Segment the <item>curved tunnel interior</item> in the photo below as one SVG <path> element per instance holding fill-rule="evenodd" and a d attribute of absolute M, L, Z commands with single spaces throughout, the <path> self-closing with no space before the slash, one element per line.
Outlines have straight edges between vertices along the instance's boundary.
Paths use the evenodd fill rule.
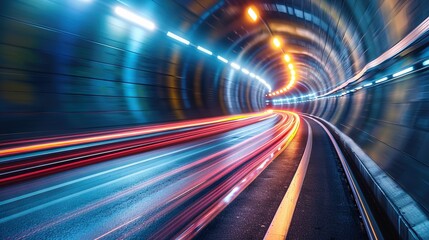
<path fill-rule="evenodd" d="M 130 0 L 126 1 L 70 0 L 3 0 L 0 12 L 0 121 L 2 142 L 31 137 L 98 130 L 261 111 L 268 109 L 282 109 L 318 116 L 330 122 L 356 142 L 374 162 L 405 189 L 428 213 L 429 209 L 429 123 L 429 84 L 428 80 L 429 38 L 429 6 L 427 0 L 274 0 L 252 1 L 226 0 L 154 0 L 150 1 Z M 253 22 L 245 11 L 249 7 L 257 9 L 262 21 Z M 119 8 L 136 14 L 133 22 L 121 16 Z M 284 59 L 285 53 L 292 59 L 294 76 Z M 282 47 L 278 49 L 271 44 L 273 37 L 280 39 Z M 144 20 L 151 20 L 155 26 L 145 26 Z M 412 69 L 402 75 L 397 73 L 404 69 Z"/>

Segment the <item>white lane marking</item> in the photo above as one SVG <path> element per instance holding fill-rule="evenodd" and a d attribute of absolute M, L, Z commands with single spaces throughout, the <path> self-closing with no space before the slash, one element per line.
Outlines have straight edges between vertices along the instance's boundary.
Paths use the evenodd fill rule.
<path fill-rule="evenodd" d="M 300 163 L 289 187 L 274 217 L 266 234 L 265 235 L 264 240 L 284 240 L 288 232 L 291 222 L 292 218 L 303 183 L 307 170 L 311 154 L 312 149 L 313 137 L 312 130 L 309 123 L 304 119 L 302 119 L 306 122 L 308 130 L 308 136 L 305 150 L 301 159 Z"/>

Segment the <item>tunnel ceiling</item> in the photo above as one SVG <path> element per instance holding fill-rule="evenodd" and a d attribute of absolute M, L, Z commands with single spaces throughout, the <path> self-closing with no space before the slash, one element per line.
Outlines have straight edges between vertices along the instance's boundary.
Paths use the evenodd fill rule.
<path fill-rule="evenodd" d="M 261 72 L 275 89 L 279 89 L 290 81 L 290 76 L 281 51 L 274 49 L 269 43 L 272 36 L 262 22 L 252 23 L 245 14 L 247 7 L 254 6 L 272 31 L 273 35 L 280 37 L 284 42 L 283 49 L 291 55 L 297 72 L 297 84 L 288 92 L 304 94 L 310 92 L 315 92 L 322 94 L 352 77 L 363 68 L 366 64 L 380 55 L 400 40 L 425 19 L 423 1 L 411 1 L 389 0 L 380 1 L 362 0 L 338 0 L 330 1 L 316 0 L 256 1 L 196 1 L 182 0 L 178 1 L 162 0 L 154 0 L 153 2 L 135 1 L 135 5 L 141 5 L 142 9 L 155 8 L 159 16 L 173 16 L 162 20 L 166 28 L 176 29 L 190 37 L 204 43 L 209 47 L 218 51 L 233 59 L 239 59 L 240 63 L 254 68 Z"/>
<path fill-rule="evenodd" d="M 279 37 L 283 42 L 282 48 L 292 59 L 297 77 L 294 85 L 285 95 L 323 94 L 341 85 L 407 36 L 428 17 L 425 0 L 404 1 L 400 0 L 289 0 L 279 1 L 149 0 L 107 1 L 95 0 L 9 0 L 3 2 L 0 11 L 1 40 L 0 45 L 0 61 L 2 72 L 0 87 L 3 121 L 11 133 L 23 126 L 28 130 L 51 128 L 56 119 L 70 129 L 151 123 L 259 111 L 265 108 L 270 100 L 265 98 L 268 93 L 266 84 L 255 76 L 252 80 L 251 72 L 266 80 L 275 91 L 291 82 L 291 75 L 281 50 L 273 48 L 271 41 L 272 35 Z M 156 25 L 155 29 L 149 30 L 115 13 L 117 6 L 126 9 L 151 21 Z M 247 68 L 250 72 L 235 71 L 230 63 L 225 64 L 217 58 L 218 54 Z M 250 5 L 257 9 L 262 20 L 253 23 L 245 13 Z M 167 32 L 172 32 L 189 40 L 191 44 L 187 45 L 168 37 Z M 209 56 L 197 50 L 198 44 L 214 52 Z M 27 124 L 28 115 L 34 116 L 35 128 Z"/>

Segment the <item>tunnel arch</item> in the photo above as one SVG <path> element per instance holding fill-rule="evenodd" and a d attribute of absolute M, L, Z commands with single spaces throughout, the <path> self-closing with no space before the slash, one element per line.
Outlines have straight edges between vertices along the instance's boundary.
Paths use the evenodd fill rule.
<path fill-rule="evenodd" d="M 46 1 L 4 0 L 2 4 L 0 26 L 2 30 L 0 48 L 1 69 L 0 96 L 2 136 L 8 139 L 42 135 L 163 122 L 264 110 L 268 91 L 262 82 L 230 67 L 231 62 L 236 61 L 270 83 L 275 91 L 290 78 L 282 59 L 282 52 L 274 50 L 267 43 L 271 36 L 262 22 L 252 23 L 246 20 L 245 9 L 251 4 L 255 5 L 272 32 L 285 40 L 285 51 L 293 56 L 299 80 L 292 89 L 280 96 L 285 99 L 314 93 L 328 97 L 281 106 L 281 108 L 317 115 L 329 121 L 355 140 L 374 161 L 396 179 L 404 188 L 413 189 L 412 196 L 422 202 L 429 197 L 428 186 L 413 188 L 415 182 L 428 180 L 428 150 L 413 146 L 414 137 L 428 145 L 427 133 L 429 129 L 426 79 L 429 75 L 421 62 L 429 57 L 427 32 L 423 32 L 415 41 L 418 47 L 402 47 L 400 43 L 416 30 L 426 31 L 428 22 L 427 0 L 386 0 L 382 1 L 358 0 L 315 1 L 311 0 L 217 1 L 211 0 L 189 1 L 184 0 L 122 1 L 124 6 L 157 23 L 157 31 L 145 30 L 115 15 L 113 8 L 118 1 Z M 387 75 L 389 80 L 382 84 L 340 96 L 352 88 Z M 192 44 L 186 45 L 166 37 L 168 30 L 188 39 Z M 400 78 L 393 77 L 395 71 L 415 66 L 417 71 Z M 388 58 L 365 70 L 365 67 L 387 52 Z M 212 56 L 197 51 L 197 44 L 214 51 Z M 218 60 L 217 54 L 231 61 L 227 64 Z M 416 181 L 409 181 L 408 175 L 416 175 Z M 398 45 L 401 51 L 390 54 Z"/>

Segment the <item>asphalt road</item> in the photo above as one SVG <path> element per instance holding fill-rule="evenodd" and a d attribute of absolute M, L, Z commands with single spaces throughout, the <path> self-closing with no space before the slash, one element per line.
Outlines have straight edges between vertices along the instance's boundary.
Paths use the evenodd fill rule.
<path fill-rule="evenodd" d="M 358 210 L 353 200 L 352 194 L 348 187 L 346 179 L 335 151 L 325 131 L 317 124 L 313 120 L 306 118 L 313 129 L 313 147 L 307 172 L 295 210 L 287 237 L 287 239 L 365 239 L 366 237 L 364 229 L 360 219 Z"/>
<path fill-rule="evenodd" d="M 197 237 L 197 239 L 263 239 L 270 224 L 291 182 L 302 156 L 306 145 L 307 137 L 307 127 L 302 121 L 297 134 L 285 151 L 274 160 L 267 168 L 246 190 L 241 193 L 239 197 L 211 222 Z"/>
<path fill-rule="evenodd" d="M 263 239 L 283 198 L 288 190 L 306 149 L 309 131 L 306 121 L 299 121 L 297 115 L 282 112 L 227 119 L 208 123 L 184 124 L 182 128 L 174 126 L 174 131 L 158 132 L 135 136 L 135 131 L 121 131 L 119 136 L 110 132 L 102 135 L 79 136 L 79 145 L 73 145 L 75 140 L 64 137 L 56 138 L 54 143 L 36 142 L 31 148 L 18 146 L 19 154 L 0 158 L 0 168 L 12 172 L 0 174 L 5 180 L 14 174 L 25 174 L 48 169 L 50 174 L 31 176 L 31 179 L 23 178 L 16 182 L 5 181 L 0 191 L 0 239 L 168 239 L 177 237 L 203 239 Z M 365 235 L 360 219 L 332 145 L 323 129 L 309 119 L 313 140 L 309 163 L 287 237 L 291 239 L 363 239 Z M 146 149 L 151 146 L 150 150 L 119 155 L 115 158 L 104 158 L 106 151 L 123 152 L 134 144 L 140 144 Z M 75 158 L 79 153 L 88 155 L 88 151 L 102 151 L 103 161 L 90 162 L 92 155 Z M 62 164 L 70 164 L 69 156 L 73 156 L 73 162 L 88 161 L 84 164 L 67 169 L 61 168 Z M 200 139 L 194 133 L 202 134 Z M 15 147 L 16 143 L 6 145 Z M 57 149 L 49 147 L 60 145 Z M 0 149 L 5 152 L 14 150 Z"/>
<path fill-rule="evenodd" d="M 179 143 L 153 150 L 60 171 L 44 176 L 2 186 L 0 193 L 0 239 L 51 239 L 138 238 L 171 238 L 183 232 L 195 223 L 205 225 L 225 207 L 255 178 L 259 175 L 280 152 L 277 148 L 283 147 L 286 139 L 292 139 L 293 117 L 286 114 L 266 114 L 263 119 L 257 119 L 252 123 L 232 130 L 196 140 Z"/>
<path fill-rule="evenodd" d="M 305 178 L 292 219 L 291 225 L 288 232 L 287 239 L 365 239 L 366 235 L 360 221 L 358 211 L 354 204 L 351 194 L 336 155 L 335 151 L 326 134 L 320 126 L 312 121 L 308 120 L 312 129 L 313 142 L 310 160 Z M 302 121 L 298 133 L 290 145 L 244 192 L 206 227 L 197 237 L 197 239 L 263 239 L 290 184 L 306 147 L 308 134 L 306 123 Z"/>

